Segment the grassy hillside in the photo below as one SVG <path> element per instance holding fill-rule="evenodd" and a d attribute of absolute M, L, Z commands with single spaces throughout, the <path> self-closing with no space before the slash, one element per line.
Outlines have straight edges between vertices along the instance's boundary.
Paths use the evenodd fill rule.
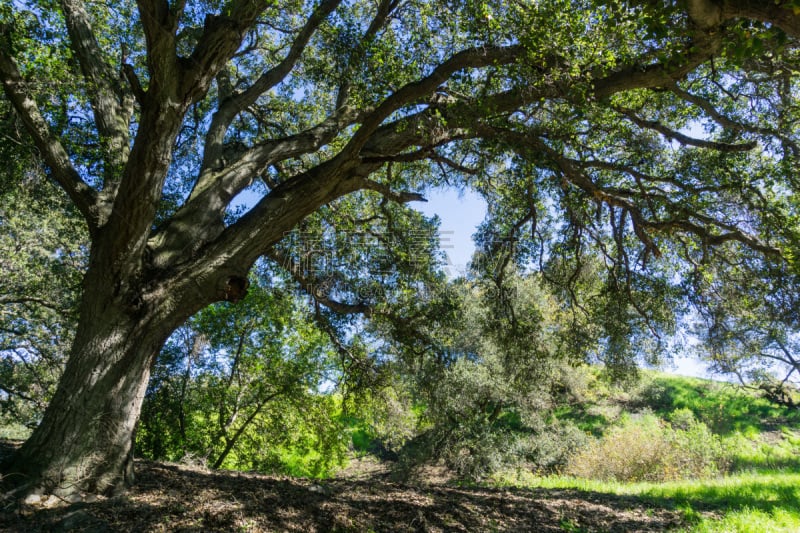
<path fill-rule="evenodd" d="M 576 398 L 572 405 L 564 408 L 558 415 L 580 421 L 584 428 L 593 431 L 601 430 L 614 419 L 614 415 L 619 408 L 632 412 L 648 410 L 667 420 L 677 411 L 687 409 L 719 435 L 736 432 L 753 435 L 785 426 L 800 424 L 800 410 L 792 410 L 772 404 L 755 391 L 745 389 L 734 384 L 703 379 L 678 376 L 657 372 L 643 371 L 638 382 L 629 387 L 611 386 L 604 382 L 596 370 L 588 369 L 577 370 L 582 374 L 583 398 Z"/>
<path fill-rule="evenodd" d="M 555 411 L 555 418 L 574 424 L 592 436 L 585 449 L 577 452 L 563 474 L 538 476 L 521 468 L 496 476 L 495 484 L 541 489 L 570 489 L 610 495 L 635 497 L 648 502 L 655 509 L 671 508 L 679 510 L 688 524 L 683 530 L 702 532 L 733 532 L 800 531 L 800 410 L 775 406 L 756 393 L 730 384 L 645 371 L 640 382 L 627 390 L 605 384 L 597 372 L 589 370 L 576 378 L 578 385 L 572 384 L 571 402 Z M 713 468 L 699 468 L 711 455 L 714 459 Z M 573 524 L 573 531 L 583 531 L 580 524 Z"/>
<path fill-rule="evenodd" d="M 583 430 L 598 438 L 633 419 L 655 417 L 661 424 L 684 429 L 693 419 L 706 427 L 711 434 L 719 439 L 730 463 L 726 469 L 731 472 L 784 469 L 800 472 L 800 409 L 790 409 L 772 404 L 755 391 L 747 390 L 729 383 L 645 371 L 639 382 L 629 388 L 608 386 L 595 371 L 587 371 L 584 388 L 570 404 L 556 410 L 556 418 L 573 422 Z"/>

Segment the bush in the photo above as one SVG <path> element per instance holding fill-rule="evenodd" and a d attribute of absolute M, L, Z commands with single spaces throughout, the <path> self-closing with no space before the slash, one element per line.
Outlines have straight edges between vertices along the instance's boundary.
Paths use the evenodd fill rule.
<path fill-rule="evenodd" d="M 551 423 L 540 422 L 535 428 L 527 427 L 522 431 L 507 427 L 493 427 L 479 421 L 471 424 L 463 424 L 456 426 L 430 428 L 408 442 L 399 455 L 399 461 L 395 466 L 395 475 L 400 479 L 406 479 L 419 466 L 437 462 L 447 467 L 462 480 L 480 481 L 499 472 L 511 469 L 523 468 L 544 474 L 562 471 L 575 450 L 583 447 L 587 443 L 588 436 L 571 422 L 556 421 Z"/>
<path fill-rule="evenodd" d="M 445 466 L 463 480 L 479 481 L 517 460 L 515 453 L 519 436 L 507 430 L 498 430 L 480 422 L 452 427 L 436 426 L 429 428 L 413 439 L 409 440 L 400 452 L 398 461 L 394 466 L 394 475 L 399 479 L 405 479 L 413 475 L 415 470 L 423 465 L 439 463 Z"/>
<path fill-rule="evenodd" d="M 671 459 L 675 475 L 667 479 L 699 479 L 713 477 L 727 471 L 731 463 L 729 453 L 718 435 L 713 434 L 705 423 L 692 419 L 684 429 L 667 428 L 672 450 Z"/>
<path fill-rule="evenodd" d="M 571 475 L 602 480 L 630 481 L 664 481 L 713 477 L 726 470 L 729 463 L 725 450 L 718 436 L 711 433 L 706 425 L 696 420 L 691 413 L 683 412 L 677 415 L 678 423 L 675 427 L 649 414 L 643 415 L 635 419 L 627 419 L 623 424 L 612 429 L 603 437 L 592 442 L 570 460 L 567 471 Z"/>
<path fill-rule="evenodd" d="M 586 447 L 588 436 L 571 422 L 565 422 L 555 421 L 534 434 L 520 440 L 519 456 L 524 457 L 531 469 L 539 473 L 551 473 L 559 471 L 567 465 L 570 458 L 577 450 Z"/>
<path fill-rule="evenodd" d="M 674 429 L 684 430 L 688 430 L 697 424 L 697 420 L 692 410 L 687 408 L 680 408 L 669 414 L 669 421 Z"/>

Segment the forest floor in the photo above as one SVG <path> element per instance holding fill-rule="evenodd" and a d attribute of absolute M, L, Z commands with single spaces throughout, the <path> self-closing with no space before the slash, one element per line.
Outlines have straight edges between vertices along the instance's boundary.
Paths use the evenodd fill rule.
<path fill-rule="evenodd" d="M 186 465 L 138 461 L 136 486 L 123 496 L 79 503 L 67 504 L 53 498 L 26 505 L 7 505 L 0 514 L 0 531 L 17 532 L 56 531 L 134 531 L 139 532 L 178 531 L 292 531 L 313 532 L 346 531 L 362 532 L 371 531 L 528 531 L 532 532 L 579 531 L 629 532 L 674 530 L 683 526 L 681 513 L 667 505 L 657 509 L 634 497 L 573 490 L 470 487 L 460 486 L 433 472 L 413 482 L 401 483 L 392 481 L 386 470 L 372 460 L 358 461 L 336 478 L 323 481 L 226 471 L 211 471 Z"/>

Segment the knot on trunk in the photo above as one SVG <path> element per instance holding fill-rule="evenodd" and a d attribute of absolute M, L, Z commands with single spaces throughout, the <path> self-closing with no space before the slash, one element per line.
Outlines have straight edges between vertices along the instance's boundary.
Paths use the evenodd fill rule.
<path fill-rule="evenodd" d="M 230 276 L 226 282 L 223 291 L 223 298 L 225 301 L 238 302 L 246 296 L 249 285 L 249 281 L 245 278 L 240 276 Z"/>

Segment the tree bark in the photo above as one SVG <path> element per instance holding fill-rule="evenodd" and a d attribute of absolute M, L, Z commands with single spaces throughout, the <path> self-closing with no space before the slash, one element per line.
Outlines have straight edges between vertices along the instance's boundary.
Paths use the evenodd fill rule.
<path fill-rule="evenodd" d="M 40 424 L 18 452 L 3 467 L 4 479 L 25 494 L 51 494 L 66 497 L 82 493 L 114 494 L 133 482 L 133 445 L 135 429 L 149 378 L 151 366 L 169 335 L 187 318 L 187 309 L 164 301 L 145 305 L 129 295 L 116 295 L 112 286 L 107 290 L 94 286 L 99 277 L 90 269 L 86 276 L 81 311 L 81 319 L 63 376 Z"/>

